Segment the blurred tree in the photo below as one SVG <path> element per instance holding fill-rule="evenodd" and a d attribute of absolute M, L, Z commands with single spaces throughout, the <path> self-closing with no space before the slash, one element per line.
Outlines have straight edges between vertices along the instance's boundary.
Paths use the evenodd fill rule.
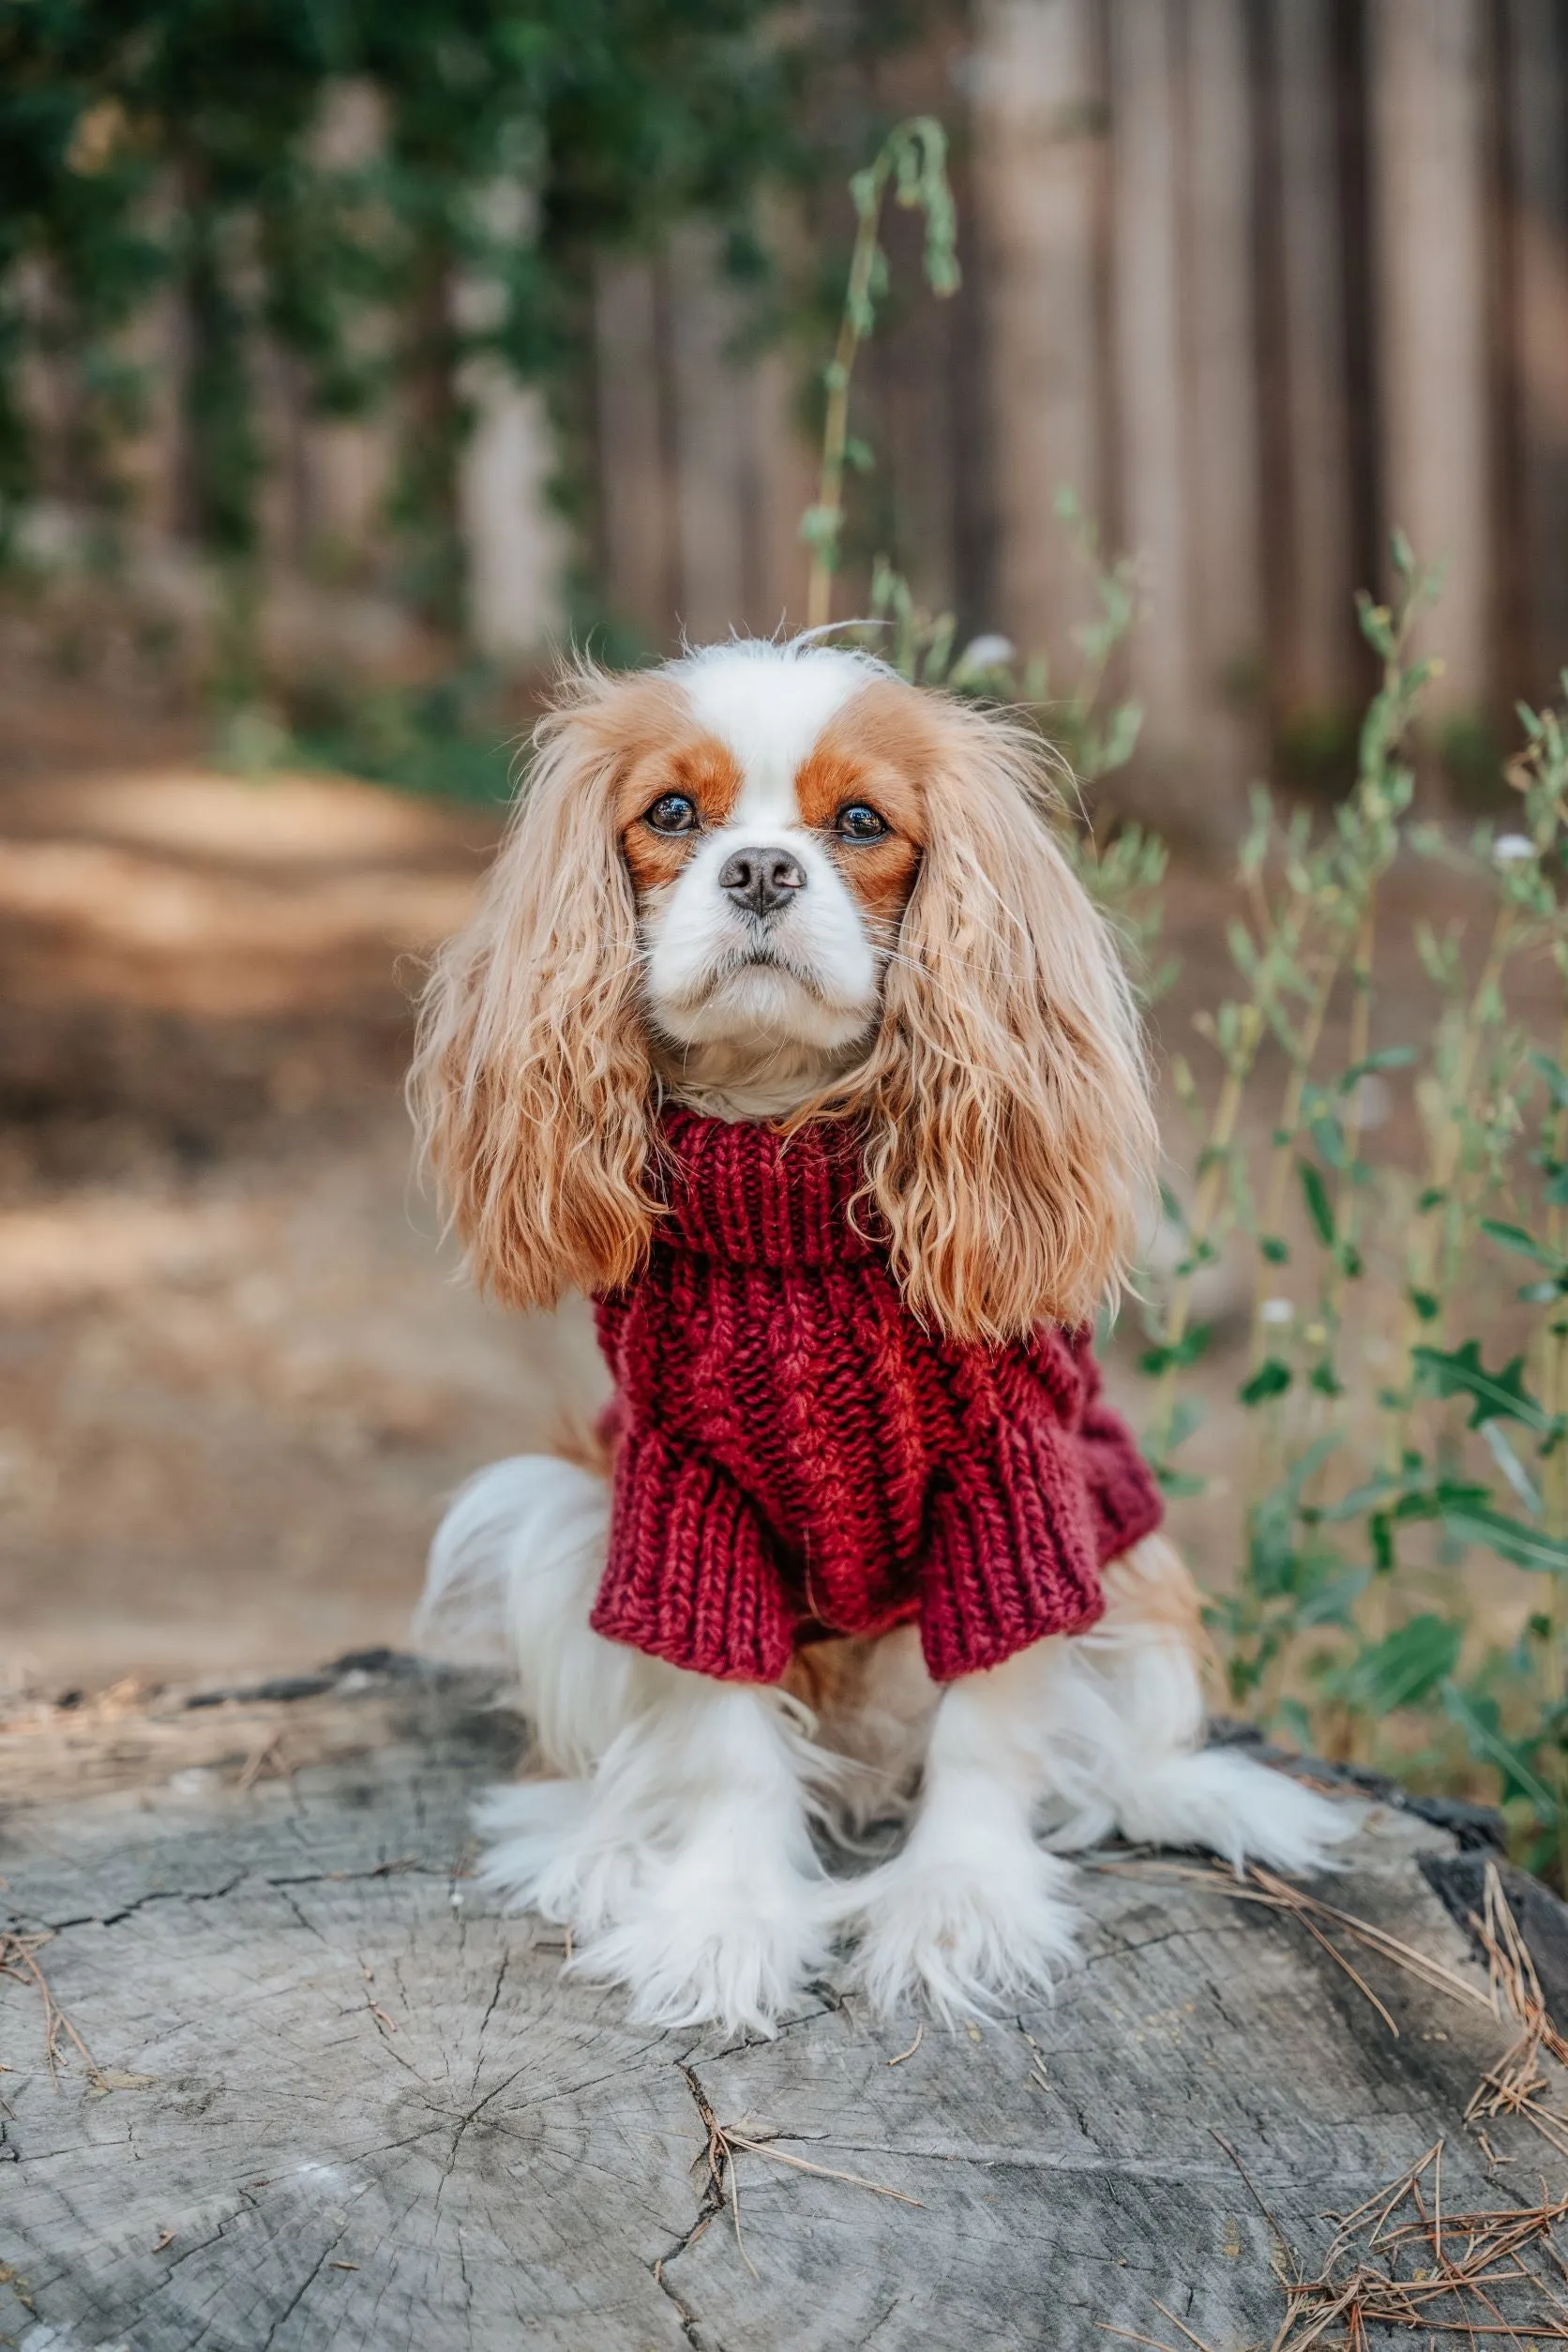
<path fill-rule="evenodd" d="M 242 560 L 253 551 L 264 454 L 257 419 L 255 352 L 262 333 L 297 358 L 321 412 L 352 414 L 399 386 L 402 456 L 399 506 L 418 598 L 434 620 L 460 619 L 454 479 L 466 417 L 464 363 L 485 354 L 551 385 L 568 428 L 582 405 L 570 392 L 585 340 L 590 255 L 607 243 L 655 240 L 679 216 L 701 209 L 725 223 L 735 266 L 759 262 L 752 204 L 769 180 L 809 181 L 823 158 L 804 95 L 824 54 L 822 24 L 768 0 L 0 0 L 0 534 L 38 485 L 38 455 L 22 386 L 31 363 L 52 358 L 70 386 L 68 421 L 53 417 L 73 487 L 109 512 L 122 494 L 113 454 L 147 387 L 125 351 L 125 326 L 160 285 L 178 290 L 189 348 L 182 386 L 188 460 L 186 526 L 213 553 Z M 834 56 L 903 34 L 903 9 L 835 10 Z M 346 143 L 331 132 L 347 93 L 365 99 L 373 135 Z"/>

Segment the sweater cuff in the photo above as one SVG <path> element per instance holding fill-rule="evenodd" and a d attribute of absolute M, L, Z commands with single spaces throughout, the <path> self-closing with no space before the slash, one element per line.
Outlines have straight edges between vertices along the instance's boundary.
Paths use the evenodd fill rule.
<path fill-rule="evenodd" d="M 767 1537 L 749 1500 L 717 1465 L 699 1453 L 677 1448 L 656 1428 L 624 1428 L 617 1456 L 607 1563 L 590 1621 L 597 1633 L 708 1678 L 761 1682 L 777 1681 L 788 1668 L 792 1651 L 793 1614 Z"/>
<path fill-rule="evenodd" d="M 1099 1565 L 1103 1567 L 1161 1526 L 1165 1514 L 1163 1496 L 1126 1424 L 1108 1407 L 1096 1399 L 1081 1424 L 1078 1440 L 1086 1489 L 1094 1529 Z"/>

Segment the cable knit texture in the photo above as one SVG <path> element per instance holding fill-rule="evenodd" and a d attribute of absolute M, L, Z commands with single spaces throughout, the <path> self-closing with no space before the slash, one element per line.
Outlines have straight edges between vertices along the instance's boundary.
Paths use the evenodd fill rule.
<path fill-rule="evenodd" d="M 665 1208 L 645 1270 L 627 1289 L 596 1302 L 599 1338 L 617 1391 L 605 1421 L 616 1453 L 609 1558 L 592 1620 L 599 1633 L 709 1677 L 776 1681 L 799 1643 L 825 1633 L 869 1635 L 918 1615 L 927 1663 L 941 1681 L 990 1666 L 1045 1636 L 1082 1629 L 1102 1614 L 1101 1567 L 1160 1523 L 1162 1501 L 1124 1425 L 1104 1402 L 1088 1335 L 1043 1326 L 1025 1342 L 1003 1348 L 949 1342 L 922 1330 L 903 1305 L 863 1177 L 854 1132 L 835 1122 L 807 1125 L 784 1140 L 770 1127 L 668 1113 Z"/>

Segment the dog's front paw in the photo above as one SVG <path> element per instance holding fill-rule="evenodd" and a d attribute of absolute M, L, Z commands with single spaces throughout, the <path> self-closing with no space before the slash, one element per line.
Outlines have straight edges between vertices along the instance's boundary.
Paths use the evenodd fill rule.
<path fill-rule="evenodd" d="M 607 1835 L 595 1821 L 590 1783 L 580 1780 L 542 1780 L 491 1789 L 476 1804 L 473 1818 L 485 1846 L 475 1876 L 479 1886 L 500 1896 L 508 1910 L 531 1909 L 580 1934 L 591 1934 L 626 1916 L 637 1897 L 643 1858 L 639 1847 L 623 1837 Z"/>
<path fill-rule="evenodd" d="M 1076 1914 L 1063 1896 L 1072 1875 L 1067 1867 L 1020 1838 L 983 1851 L 921 1850 L 918 1832 L 902 1853 L 847 1890 L 843 1910 L 861 1929 L 852 1975 L 876 2010 L 884 2015 L 914 1998 L 945 2020 L 994 2011 L 1000 1998 L 1045 1990 L 1076 1957 Z"/>
<path fill-rule="evenodd" d="M 670 2028 L 715 2025 L 731 2033 L 748 2031 L 770 2035 L 828 1957 L 821 1887 L 797 1873 L 763 1872 L 757 1877 L 699 1883 L 679 1859 L 652 1873 L 628 1915 L 578 1950 L 568 1972 L 593 1981 L 621 1983 L 631 1991 L 630 2014 L 637 2021 Z"/>

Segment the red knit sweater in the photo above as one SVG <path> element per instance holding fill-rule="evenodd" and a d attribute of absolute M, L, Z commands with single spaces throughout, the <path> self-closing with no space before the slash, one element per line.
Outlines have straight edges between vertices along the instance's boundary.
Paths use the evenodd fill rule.
<path fill-rule="evenodd" d="M 796 1644 L 824 1633 L 873 1634 L 917 1615 L 927 1666 L 942 1680 L 993 1666 L 1044 1636 L 1082 1629 L 1102 1614 L 1101 1567 L 1160 1523 L 1162 1501 L 1124 1425 L 1104 1403 L 1088 1336 L 1043 1325 L 1025 1342 L 1000 1348 L 947 1341 L 924 1331 L 904 1307 L 868 1203 L 847 1214 L 862 1175 L 853 1134 L 836 1123 L 807 1125 L 784 1143 L 770 1127 L 669 1113 L 667 1201 L 645 1270 L 625 1289 L 596 1303 L 599 1339 L 617 1389 L 606 1421 L 616 1449 L 609 1558 L 591 1621 L 601 1634 L 708 1676 L 770 1682 L 783 1674 Z"/>

